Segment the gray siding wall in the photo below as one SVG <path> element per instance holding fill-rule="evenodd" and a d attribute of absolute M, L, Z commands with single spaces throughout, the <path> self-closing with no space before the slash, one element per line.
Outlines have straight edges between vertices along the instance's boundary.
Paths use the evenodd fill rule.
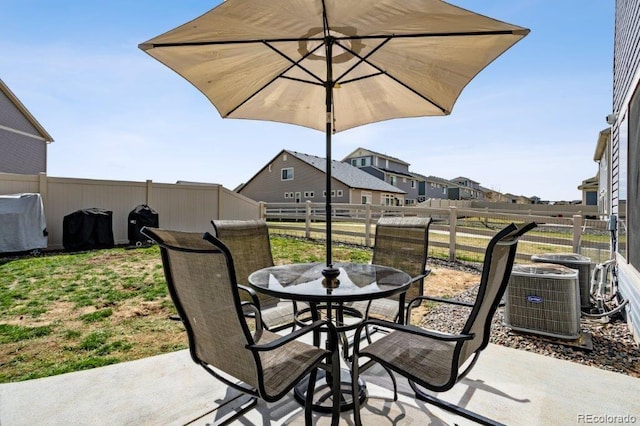
<path fill-rule="evenodd" d="M 0 92 L 0 125 L 39 137 L 41 136 L 38 131 L 24 115 L 13 103 L 10 99 L 5 96 L 4 93 Z"/>
<path fill-rule="evenodd" d="M 281 154 L 261 171 L 238 192 L 243 195 L 256 201 L 260 201 L 276 203 L 289 202 L 296 202 L 295 193 L 300 192 L 300 202 L 310 201 L 315 202 L 324 202 L 325 198 L 323 195 L 326 185 L 325 173 L 289 154 Z M 342 197 L 332 197 L 332 202 L 349 203 L 349 194 L 348 187 L 342 183 L 332 178 L 332 191 L 342 191 Z M 294 168 L 294 176 L 293 180 L 281 180 L 282 168 Z M 285 198 L 285 193 L 294 193 L 294 198 Z M 305 197 L 305 193 L 313 192 L 313 197 Z"/>
<path fill-rule="evenodd" d="M 37 174 L 42 172 L 46 172 L 46 141 L 40 140 L 0 128 L 0 172 L 7 173 L 30 174 Z"/>
<path fill-rule="evenodd" d="M 405 183 L 404 180 L 405 178 L 401 176 L 397 176 L 396 181 L 396 187 L 406 192 L 405 200 L 416 200 L 418 197 L 418 183 L 415 179 L 407 177 Z M 412 188 L 411 183 L 413 179 L 415 182 L 415 187 Z"/>
<path fill-rule="evenodd" d="M 46 144 L 38 131 L 24 115 L 4 94 L 0 91 L 0 127 L 0 173 L 37 174 L 41 172 L 46 172 Z M 6 128 L 22 132 L 18 133 L 6 129 Z M 22 133 L 35 136 L 30 137 Z"/>
<path fill-rule="evenodd" d="M 616 0 L 613 83 L 613 112 L 627 114 L 629 98 L 636 89 L 638 72 L 640 72 L 640 3 L 636 0 Z M 619 272 L 620 286 L 620 291 L 630 302 L 627 309 L 627 318 L 637 338 L 640 334 L 640 274 L 638 270 L 638 265 L 621 265 Z M 620 137 L 619 120 L 612 126 L 612 156 L 611 175 L 612 213 L 620 213 L 619 186 L 619 175 L 621 158 L 625 159 L 627 155 L 620 156 Z M 630 223 L 627 232 L 634 235 L 640 231 L 637 223 Z M 628 205 L 636 205 L 637 201 L 631 198 L 637 196 L 633 191 L 628 191 Z M 636 157 L 629 161 L 639 161 Z M 629 140 L 629 144 L 638 142 Z M 620 114 L 618 119 L 623 118 Z"/>
<path fill-rule="evenodd" d="M 378 158 L 378 166 L 384 168 L 394 171 L 407 173 L 409 171 L 407 165 L 396 162 L 392 160 L 388 160 L 388 161 L 382 158 Z"/>
<path fill-rule="evenodd" d="M 632 84 L 635 76 L 639 69 L 640 57 L 640 3 L 636 0 L 616 0 L 615 26 L 613 72 L 613 112 L 618 113 L 625 110 L 627 97 L 634 91 Z M 617 214 L 618 202 L 619 142 L 619 133 L 618 122 L 612 128 L 612 211 Z"/>
<path fill-rule="evenodd" d="M 426 198 L 428 198 L 447 199 L 448 195 L 447 194 L 447 188 L 439 188 L 433 187 L 431 183 L 427 182 L 425 183 L 426 189 Z"/>

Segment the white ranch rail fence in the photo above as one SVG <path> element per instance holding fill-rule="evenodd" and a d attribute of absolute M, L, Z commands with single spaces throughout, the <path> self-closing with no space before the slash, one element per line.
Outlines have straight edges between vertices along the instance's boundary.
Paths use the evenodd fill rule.
<path fill-rule="evenodd" d="M 610 234 L 607 228 L 607 221 L 589 218 L 593 211 L 581 212 L 567 216 L 556 211 L 538 211 L 532 215 L 528 209 L 509 212 L 502 209 L 495 211 L 485 208 L 478 209 L 463 207 L 403 207 L 354 204 L 332 204 L 332 239 L 336 242 L 372 246 L 375 233 L 375 224 L 378 218 L 385 216 L 431 216 L 434 220 L 430 228 L 429 243 L 429 253 L 452 260 L 459 259 L 481 261 L 488 240 L 500 229 L 510 222 L 521 223 L 533 221 L 538 223 L 538 227 L 524 236 L 519 245 L 517 257 L 519 261 L 528 261 L 533 254 L 552 253 L 578 253 L 590 258 L 592 263 L 599 263 L 611 258 Z M 261 203 L 261 216 L 269 222 L 270 230 L 274 233 L 297 236 L 322 240 L 326 238 L 325 203 L 301 203 Z"/>
<path fill-rule="evenodd" d="M 137 205 L 147 204 L 158 213 L 160 226 L 169 229 L 198 232 L 212 231 L 211 219 L 254 219 L 259 217 L 260 211 L 259 203 L 216 184 L 182 183 L 171 184 L 148 181 L 143 182 L 50 177 L 45 174 L 35 175 L 27 175 L 0 173 L 0 195 L 24 193 L 40 193 L 43 201 L 48 233 L 48 249 L 59 249 L 63 247 L 63 217 L 77 210 L 89 208 L 100 208 L 112 211 L 114 240 L 115 244 L 128 244 L 128 215 Z"/>

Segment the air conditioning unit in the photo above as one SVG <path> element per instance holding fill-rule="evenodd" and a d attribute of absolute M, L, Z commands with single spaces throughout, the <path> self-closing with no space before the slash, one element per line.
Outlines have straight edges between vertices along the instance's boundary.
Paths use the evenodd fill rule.
<path fill-rule="evenodd" d="M 531 261 L 536 262 L 557 264 L 565 266 L 569 268 L 578 270 L 578 274 L 580 294 L 580 300 L 581 308 L 588 308 L 591 306 L 590 297 L 591 265 L 591 261 L 589 257 L 574 253 L 553 253 L 549 254 L 531 255 Z"/>
<path fill-rule="evenodd" d="M 507 288 L 505 298 L 505 325 L 515 330 L 533 333 L 563 339 L 577 339 L 580 335 L 580 294 L 578 286 L 578 271 L 561 265 L 546 263 L 514 264 Z"/>

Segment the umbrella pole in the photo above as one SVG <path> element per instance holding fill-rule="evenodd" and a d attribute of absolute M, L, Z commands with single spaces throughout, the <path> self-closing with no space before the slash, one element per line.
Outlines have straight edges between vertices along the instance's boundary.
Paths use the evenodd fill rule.
<path fill-rule="evenodd" d="M 325 40 L 326 46 L 326 50 L 327 76 L 325 84 L 326 94 L 326 192 L 325 206 L 326 228 L 326 266 L 322 272 L 326 279 L 335 285 L 339 274 L 339 270 L 333 267 L 332 256 L 332 210 L 331 203 L 332 193 L 331 189 L 332 185 L 332 173 L 331 168 L 332 164 L 331 151 L 331 143 L 333 126 L 332 103 L 333 105 L 332 92 L 333 87 L 332 66 L 332 51 L 333 39 L 327 36 Z"/>

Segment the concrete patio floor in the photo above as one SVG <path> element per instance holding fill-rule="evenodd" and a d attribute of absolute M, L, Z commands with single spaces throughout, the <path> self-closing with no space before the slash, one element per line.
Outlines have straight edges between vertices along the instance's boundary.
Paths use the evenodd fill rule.
<path fill-rule="evenodd" d="M 187 350 L 90 370 L 22 382 L 0 384 L 0 426 L 29 425 L 204 425 L 213 423 L 230 405 L 224 402 L 238 393 L 223 385 L 191 361 Z M 513 425 L 626 424 L 640 423 L 640 379 L 545 356 L 491 344 L 483 353 L 471 373 L 453 389 L 440 397 L 503 423 Z M 362 410 L 364 425 L 408 424 L 457 425 L 472 424 L 464 419 L 413 399 L 405 379 L 398 379 L 401 395 L 398 401 L 392 401 L 391 382 L 382 369 L 375 367 L 362 376 L 367 383 L 368 398 Z M 276 403 L 269 404 L 259 401 L 257 408 L 240 417 L 234 424 L 243 425 L 296 425 L 304 423 L 302 408 L 291 395 Z M 314 419 L 319 425 L 330 424 L 330 415 L 317 414 Z M 351 410 L 342 414 L 341 424 L 353 424 Z"/>

